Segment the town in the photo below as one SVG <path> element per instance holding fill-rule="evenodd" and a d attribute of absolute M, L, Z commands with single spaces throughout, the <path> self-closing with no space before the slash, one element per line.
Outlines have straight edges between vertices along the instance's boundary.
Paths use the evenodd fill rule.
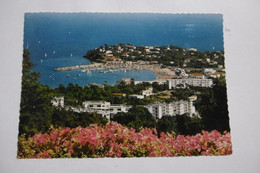
<path fill-rule="evenodd" d="M 148 85 L 145 89 L 135 93 L 113 93 L 113 97 L 124 97 L 128 99 L 133 98 L 137 100 L 149 100 L 141 106 L 147 109 L 154 117 L 159 119 L 165 116 L 174 116 L 187 114 L 190 117 L 196 117 L 201 118 L 193 103 L 196 101 L 199 92 L 192 93 L 186 100 L 174 98 L 173 90 L 180 89 L 184 90 L 191 87 L 213 88 L 214 84 L 213 80 L 225 76 L 224 62 L 223 59 L 223 52 L 218 51 L 212 53 L 208 52 L 204 53 L 197 51 L 195 48 L 185 49 L 173 46 L 138 46 L 119 44 L 120 45 L 110 46 L 106 45 L 89 51 L 84 57 L 91 61 L 91 65 L 79 65 L 71 67 L 65 67 L 54 69 L 56 71 L 62 71 L 79 69 L 83 72 L 91 73 L 93 71 L 98 71 L 101 73 L 114 73 L 118 71 L 143 70 L 148 70 L 154 72 L 158 77 L 152 81 L 138 81 L 128 78 L 123 78 L 118 81 L 116 85 L 119 86 L 121 82 L 125 85 L 130 85 L 133 81 L 133 86 L 146 84 Z M 107 100 L 86 100 L 81 104 L 83 105 L 75 107 L 70 105 L 64 106 L 64 96 L 59 97 L 54 97 L 52 104 L 57 107 L 60 106 L 66 109 L 71 109 L 76 112 L 87 112 L 91 113 L 95 112 L 109 119 L 119 112 L 128 112 L 134 105 L 120 104 L 112 104 Z M 168 86 L 159 92 L 155 92 L 152 86 L 155 82 L 160 85 Z M 104 89 L 104 85 L 90 84 L 88 85 L 95 85 Z"/>

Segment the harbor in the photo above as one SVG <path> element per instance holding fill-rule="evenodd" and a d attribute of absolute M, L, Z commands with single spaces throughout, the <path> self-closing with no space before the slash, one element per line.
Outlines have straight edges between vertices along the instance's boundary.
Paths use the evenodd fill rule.
<path fill-rule="evenodd" d="M 135 61 L 137 62 L 128 61 L 122 62 L 124 61 L 108 61 L 105 63 L 94 63 L 86 65 L 79 65 L 67 67 L 63 67 L 54 69 L 54 71 L 62 71 L 81 70 L 81 72 L 84 72 L 90 73 L 93 71 L 97 71 L 100 73 L 108 73 L 121 72 L 125 72 L 135 70 L 147 70 L 151 71 L 157 75 L 156 81 L 157 80 L 163 80 L 167 79 L 172 78 L 175 76 L 175 71 L 171 69 L 167 68 L 162 68 L 162 64 L 152 64 L 151 62 L 147 61 Z"/>

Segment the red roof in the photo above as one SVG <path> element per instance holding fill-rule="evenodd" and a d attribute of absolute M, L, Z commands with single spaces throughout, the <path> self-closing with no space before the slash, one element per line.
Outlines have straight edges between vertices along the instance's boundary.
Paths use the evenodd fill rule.
<path fill-rule="evenodd" d="M 113 93 L 113 95 L 118 96 L 123 96 L 127 94 L 123 93 Z"/>
<path fill-rule="evenodd" d="M 125 53 L 123 53 L 122 56 L 127 56 L 127 54 Z"/>
<path fill-rule="evenodd" d="M 190 75 L 195 76 L 205 76 L 201 73 L 193 73 Z"/>
<path fill-rule="evenodd" d="M 107 60 L 121 60 L 121 58 L 117 57 L 108 57 Z"/>

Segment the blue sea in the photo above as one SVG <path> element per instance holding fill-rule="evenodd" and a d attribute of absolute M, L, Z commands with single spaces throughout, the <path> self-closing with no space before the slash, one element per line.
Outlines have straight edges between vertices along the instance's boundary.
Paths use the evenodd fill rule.
<path fill-rule="evenodd" d="M 34 64 L 33 70 L 41 73 L 40 82 L 51 87 L 56 87 L 60 84 L 67 85 L 70 83 L 78 84 L 81 86 L 91 83 L 104 84 L 106 80 L 107 83 L 113 85 L 118 80 L 122 78 L 135 78 L 135 80 L 153 80 L 157 77 L 153 72 L 142 70 L 137 70 L 125 72 L 105 73 L 93 72 L 89 74 L 80 70 L 59 72 L 52 71 L 56 68 L 75 65 L 89 64 L 90 62 L 82 57 L 89 50 L 105 44 L 112 45 L 121 43 L 142 46 L 150 46 L 154 45 L 158 46 L 173 45 L 185 48 L 195 48 L 201 51 L 223 51 L 223 20 L 222 15 L 218 14 L 158 14 L 110 13 L 26 13 L 24 24 L 24 48 L 31 52 L 31 60 Z"/>

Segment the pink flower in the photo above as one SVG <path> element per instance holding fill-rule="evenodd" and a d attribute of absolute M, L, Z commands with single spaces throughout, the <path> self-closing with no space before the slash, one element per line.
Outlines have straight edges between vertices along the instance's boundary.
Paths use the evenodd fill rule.
<path fill-rule="evenodd" d="M 87 142 L 84 137 L 85 136 L 79 135 L 78 138 L 79 141 L 82 146 L 85 146 Z"/>
<path fill-rule="evenodd" d="M 18 158 L 26 158 L 30 157 L 35 158 L 49 158 L 54 155 L 56 158 L 58 153 L 61 157 L 80 157 L 82 152 L 89 153 L 88 157 L 122 157 L 122 153 L 124 153 L 131 157 L 136 156 L 140 156 L 143 152 L 147 153 L 149 157 L 164 156 L 180 156 L 189 155 L 187 156 L 196 155 L 227 155 L 232 153 L 232 147 L 230 133 L 227 132 L 222 134 L 215 130 L 210 132 L 202 131 L 202 134 L 197 134 L 193 136 L 187 136 L 179 135 L 177 136 L 173 133 L 161 133 L 160 139 L 156 134 L 157 133 L 155 129 L 151 129 L 145 128 L 138 132 L 133 129 L 129 129 L 115 122 L 112 122 L 103 127 L 96 124 L 91 125 L 85 128 L 79 127 L 70 129 L 70 128 L 51 129 L 47 134 L 36 134 L 32 137 L 24 138 L 19 138 L 19 144 Z"/>
<path fill-rule="evenodd" d="M 121 157 L 122 153 L 119 149 L 116 154 L 116 157 Z"/>

